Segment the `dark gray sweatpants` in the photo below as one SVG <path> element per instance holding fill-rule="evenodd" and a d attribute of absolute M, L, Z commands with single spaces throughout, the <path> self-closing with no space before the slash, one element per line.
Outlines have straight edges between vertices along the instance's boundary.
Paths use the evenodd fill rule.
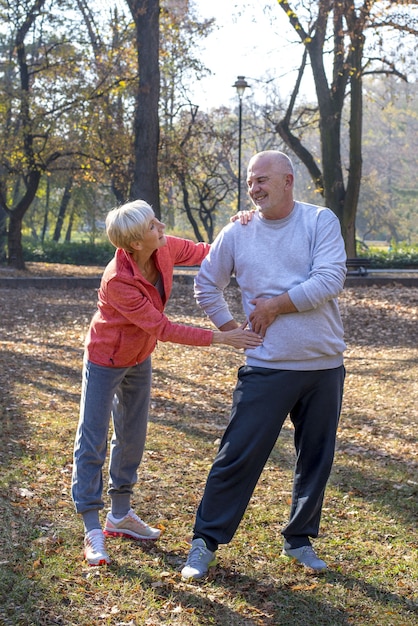
<path fill-rule="evenodd" d="M 295 431 L 294 437 L 296 456 L 292 501 L 289 521 L 282 533 L 285 538 L 285 548 L 295 548 L 310 544 L 309 537 L 317 537 L 325 489 L 331 471 L 334 455 L 337 428 L 341 409 L 345 370 L 343 365 L 334 369 L 315 371 L 293 371 L 244 366 L 239 369 L 238 380 L 233 396 L 231 419 L 222 439 L 218 452 L 208 476 L 203 496 L 197 512 L 194 530 L 194 538 L 200 537 L 204 539 L 208 548 L 213 551 L 221 544 L 228 543 L 234 535 L 240 523 L 258 480 L 279 435 L 286 417 L 290 415 Z"/>

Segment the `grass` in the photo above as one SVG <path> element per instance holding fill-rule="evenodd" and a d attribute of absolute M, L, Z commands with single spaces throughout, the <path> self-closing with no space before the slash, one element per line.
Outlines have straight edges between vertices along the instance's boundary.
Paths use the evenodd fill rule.
<path fill-rule="evenodd" d="M 161 540 L 153 546 L 116 539 L 107 541 L 113 564 L 107 568 L 88 568 L 82 559 L 82 525 L 73 510 L 70 489 L 73 439 L 77 422 L 83 335 L 96 304 L 94 291 L 2 290 L 0 373 L 0 503 L 2 518 L 0 533 L 0 625 L 126 626 L 208 625 L 243 626 L 408 626 L 417 623 L 417 493 L 416 434 L 418 363 L 417 333 L 418 289 L 392 287 L 346 289 L 340 301 L 347 333 L 346 388 L 336 458 L 325 501 L 320 535 L 314 545 L 330 567 L 325 575 L 312 575 L 280 556 L 282 542 L 280 531 L 288 517 L 294 458 L 291 427 L 286 424 L 263 473 L 243 521 L 232 543 L 218 549 L 219 566 L 201 583 L 184 583 L 179 573 L 188 550 L 194 514 L 227 417 L 237 369 L 243 355 L 226 347 L 199 349 L 160 343 L 154 355 L 154 380 L 148 440 L 133 504 L 142 518 L 164 529 Z M 182 322 L 202 325 L 207 323 L 192 301 L 190 286 L 177 285 L 168 309 L 170 317 Z M 231 289 L 231 307 L 237 307 L 238 293 Z"/>

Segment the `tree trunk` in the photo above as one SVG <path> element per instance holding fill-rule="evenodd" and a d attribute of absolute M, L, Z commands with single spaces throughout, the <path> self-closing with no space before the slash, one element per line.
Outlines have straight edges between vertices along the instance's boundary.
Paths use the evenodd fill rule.
<path fill-rule="evenodd" d="M 285 117 L 276 128 L 286 143 L 299 157 L 309 170 L 317 188 L 322 191 L 326 206 L 333 210 L 339 219 L 348 257 L 356 257 L 356 242 L 355 223 L 360 189 L 362 170 L 362 72 L 364 41 L 364 32 L 369 15 L 370 5 L 366 9 L 357 11 L 352 3 L 340 3 L 329 0 L 319 0 L 315 24 L 310 24 L 309 31 L 305 30 L 295 11 L 291 8 L 288 0 L 281 0 L 280 6 L 287 14 L 292 25 L 303 43 L 305 50 L 294 92 Z M 290 120 L 301 77 L 305 69 L 307 53 L 310 59 L 318 104 L 321 148 L 322 172 L 321 177 L 312 167 L 312 154 L 303 147 L 299 139 L 290 131 Z M 342 157 L 341 138 L 342 113 L 348 84 L 350 88 L 348 176 L 346 181 Z M 324 61 L 324 46 L 330 31 L 329 22 L 332 14 L 333 54 L 332 81 L 328 82 Z M 318 187 L 322 180 L 323 188 Z"/>
<path fill-rule="evenodd" d="M 340 77 L 330 86 L 327 79 L 325 70 L 323 49 L 326 20 L 326 11 L 321 16 L 323 24 L 319 18 L 317 32 L 308 48 L 319 108 L 319 121 L 321 149 L 323 192 L 325 203 L 337 216 L 342 224 L 344 211 L 345 191 L 341 153 L 341 123 L 347 75 L 340 69 Z M 333 27 L 338 29 L 339 16 L 337 16 Z M 334 41 L 338 34 L 334 33 Z M 335 44 L 336 50 L 338 46 L 337 40 Z"/>
<path fill-rule="evenodd" d="M 31 73 L 27 63 L 25 39 L 43 6 L 46 0 L 36 0 L 26 15 L 15 35 L 15 47 L 20 79 L 20 91 L 19 95 L 20 107 L 19 115 L 20 123 L 23 129 L 23 159 L 28 164 L 24 176 L 25 192 L 14 208 L 8 210 L 9 216 L 8 247 L 8 264 L 18 269 L 25 269 L 21 233 L 23 217 L 29 208 L 35 197 L 44 167 L 35 159 L 34 140 L 34 133 L 30 111 L 30 104 L 31 86 L 30 79 Z"/>
<path fill-rule="evenodd" d="M 71 212 L 67 229 L 65 237 L 65 243 L 69 243 L 71 242 L 72 230 L 74 222 L 75 213 L 75 209 L 74 204 Z"/>
<path fill-rule="evenodd" d="M 136 37 L 138 72 L 138 85 L 134 118 L 134 171 L 130 194 L 131 199 L 141 198 L 151 204 L 157 217 L 160 217 L 159 183 L 158 170 L 159 124 L 158 110 L 160 83 L 159 60 L 159 0 L 127 0 L 136 26 Z"/>
<path fill-rule="evenodd" d="M 6 262 L 7 257 L 7 214 L 3 207 L 0 206 L 0 263 Z"/>
<path fill-rule="evenodd" d="M 46 183 L 45 209 L 42 229 L 41 236 L 41 240 L 42 244 L 44 242 L 48 227 L 48 222 L 50 203 L 50 180 L 48 176 Z"/>
<path fill-rule="evenodd" d="M 63 195 L 61 201 L 58 215 L 53 236 L 53 241 L 58 242 L 60 238 L 63 225 L 66 213 L 71 197 L 71 191 L 73 183 L 73 177 L 71 176 L 67 182 L 64 189 Z"/>
<path fill-rule="evenodd" d="M 8 265 L 16 269 L 21 270 L 25 269 L 22 241 L 22 217 L 15 211 L 10 213 L 9 219 L 8 240 Z"/>
<path fill-rule="evenodd" d="M 9 211 L 8 247 L 8 265 L 18 269 L 25 269 L 22 241 L 22 233 L 21 233 L 23 218 L 26 212 L 29 208 L 35 197 L 41 177 L 41 173 L 38 169 L 31 172 L 26 183 L 26 193 L 14 209 Z"/>
<path fill-rule="evenodd" d="M 195 237 L 197 241 L 204 241 L 204 240 L 200 232 L 198 224 L 194 218 L 192 210 L 189 201 L 189 195 L 188 191 L 185 177 L 184 172 L 179 172 L 177 173 L 183 195 L 183 201 L 187 216 L 190 223 L 193 229 Z"/>
<path fill-rule="evenodd" d="M 356 257 L 357 252 L 356 239 L 356 217 L 361 185 L 362 171 L 363 101 L 363 89 L 361 68 L 363 61 L 364 35 L 357 33 L 358 23 L 353 28 L 351 54 L 350 60 L 353 70 L 350 80 L 350 106 L 349 129 L 349 168 L 343 214 L 341 222 L 343 235 L 345 242 L 347 255 L 350 259 Z"/>

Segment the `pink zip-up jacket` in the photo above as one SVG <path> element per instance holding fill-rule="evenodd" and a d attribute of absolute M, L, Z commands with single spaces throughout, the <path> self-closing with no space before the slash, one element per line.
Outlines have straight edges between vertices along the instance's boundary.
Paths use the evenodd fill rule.
<path fill-rule="evenodd" d="M 212 343 L 213 331 L 172 323 L 164 314 L 164 309 L 172 290 L 173 268 L 177 265 L 199 265 L 209 252 L 210 245 L 167 235 L 167 244 L 154 252 L 154 259 L 163 281 L 164 295 L 163 300 L 156 287 L 144 278 L 129 253 L 121 249 L 117 249 L 114 257 L 105 268 L 98 293 L 98 309 L 92 319 L 85 342 L 86 356 L 88 360 L 98 365 L 110 367 L 128 367 L 143 362 L 155 349 L 157 341 L 170 342 L 195 346 L 208 346 Z"/>

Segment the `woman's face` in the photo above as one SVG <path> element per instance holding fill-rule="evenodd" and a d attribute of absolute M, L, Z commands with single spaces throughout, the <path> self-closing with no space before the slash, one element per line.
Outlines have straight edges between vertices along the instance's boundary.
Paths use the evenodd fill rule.
<path fill-rule="evenodd" d="M 145 229 L 143 237 L 141 240 L 141 248 L 151 253 L 158 249 L 166 244 L 166 237 L 164 233 L 165 228 L 165 224 L 159 221 L 156 217 L 152 217 L 149 221 L 148 225 Z"/>

